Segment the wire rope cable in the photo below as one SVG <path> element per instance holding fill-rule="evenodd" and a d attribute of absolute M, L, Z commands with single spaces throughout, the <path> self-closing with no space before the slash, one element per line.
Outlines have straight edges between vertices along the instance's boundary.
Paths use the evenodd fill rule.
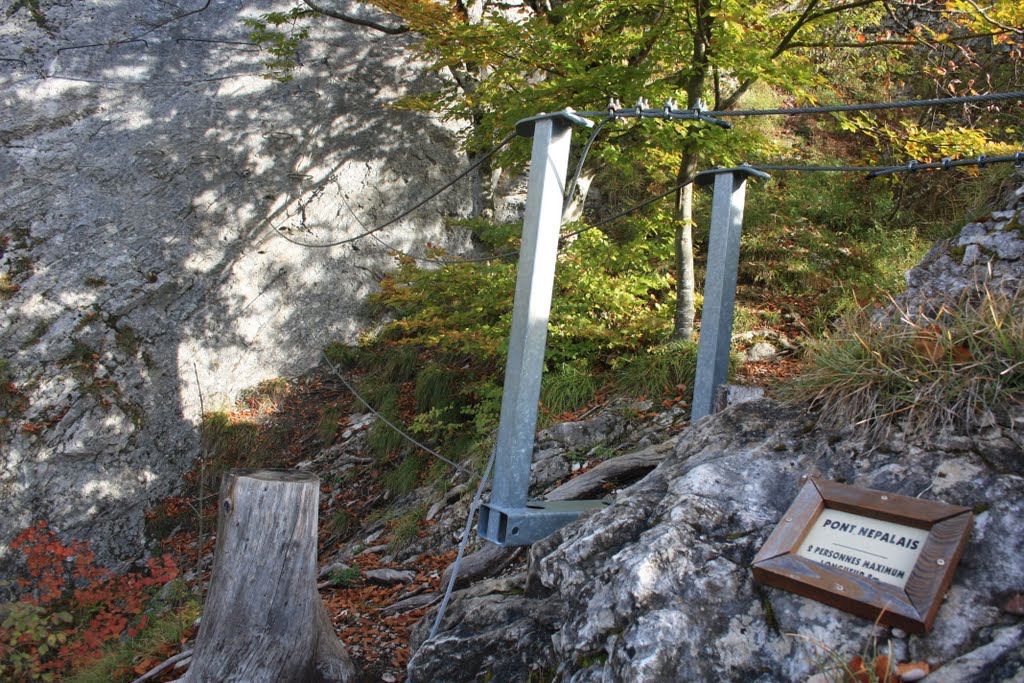
<path fill-rule="evenodd" d="M 488 480 L 496 458 L 496 449 L 493 449 L 488 460 L 471 504 L 458 549 L 456 557 L 451 566 L 451 572 L 444 596 L 438 608 L 437 614 L 428 637 L 433 639 L 439 630 L 451 598 L 459 573 L 471 533 L 473 519 L 482 502 L 483 491 Z"/>
<path fill-rule="evenodd" d="M 321 348 L 321 355 L 334 374 L 354 397 L 368 409 L 371 413 L 404 439 L 421 450 L 453 467 L 453 468 L 471 478 L 481 478 L 479 474 L 430 448 L 417 440 L 391 421 L 369 403 L 344 376 L 337 366 L 327 355 L 325 351 Z"/>
<path fill-rule="evenodd" d="M 507 145 L 517 136 L 514 132 L 508 135 L 494 147 L 476 160 L 443 186 L 401 213 L 385 222 L 354 236 L 328 242 L 318 243 L 311 243 L 295 239 L 287 235 L 279 228 L 268 221 L 269 226 L 281 237 L 287 241 L 297 245 L 309 248 L 330 248 L 353 242 L 367 237 L 387 228 L 413 213 L 421 207 L 455 185 L 459 181 L 481 166 L 491 157 Z"/>
<path fill-rule="evenodd" d="M 670 117 L 664 112 L 673 113 L 691 111 L 694 115 L 693 120 L 698 120 L 702 116 L 715 118 L 737 116 L 794 115 L 870 111 L 905 108 L 941 106 L 1024 99 L 1024 91 L 1003 92 L 916 100 L 908 100 L 840 105 L 827 105 L 803 107 L 788 107 L 768 109 L 703 110 L 699 107 L 688 110 L 675 110 L 668 104 L 664 109 L 644 108 L 640 106 L 632 108 L 618 108 L 610 110 L 616 117 Z M 583 111 L 574 113 L 578 116 L 591 118 L 609 115 L 609 111 Z"/>

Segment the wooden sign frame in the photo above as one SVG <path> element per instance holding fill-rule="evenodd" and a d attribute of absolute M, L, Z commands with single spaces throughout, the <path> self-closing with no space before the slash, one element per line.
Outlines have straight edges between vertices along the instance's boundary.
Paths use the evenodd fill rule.
<path fill-rule="evenodd" d="M 966 547 L 973 519 L 971 509 L 929 500 L 924 500 L 812 478 L 804 486 L 754 560 L 752 568 L 755 580 L 760 583 L 781 588 L 880 623 L 916 633 L 930 631 L 943 597 L 952 580 L 954 570 Z M 927 530 L 928 534 L 904 589 L 804 558 L 796 554 L 821 512 L 826 508 Z"/>

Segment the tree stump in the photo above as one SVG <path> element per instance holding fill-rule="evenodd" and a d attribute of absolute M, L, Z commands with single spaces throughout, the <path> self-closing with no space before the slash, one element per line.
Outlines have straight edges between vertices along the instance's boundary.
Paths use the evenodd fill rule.
<path fill-rule="evenodd" d="M 355 670 L 342 643 L 337 638 L 317 590 L 317 530 L 319 479 L 314 475 L 297 471 L 236 469 L 227 473 L 222 480 L 213 571 L 192 661 L 183 683 L 224 683 L 232 681 L 290 683 L 310 682 L 337 683 L 355 680 Z"/>

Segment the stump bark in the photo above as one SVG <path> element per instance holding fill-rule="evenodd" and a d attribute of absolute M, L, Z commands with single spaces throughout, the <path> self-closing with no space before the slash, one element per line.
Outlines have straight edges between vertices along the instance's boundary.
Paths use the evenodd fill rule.
<path fill-rule="evenodd" d="M 355 670 L 342 643 L 337 638 L 317 590 L 317 520 L 320 479 L 309 473 L 279 470 L 231 470 L 222 480 L 213 571 L 191 666 L 181 681 L 191 683 L 259 682 L 292 683 L 341 683 L 355 680 Z"/>

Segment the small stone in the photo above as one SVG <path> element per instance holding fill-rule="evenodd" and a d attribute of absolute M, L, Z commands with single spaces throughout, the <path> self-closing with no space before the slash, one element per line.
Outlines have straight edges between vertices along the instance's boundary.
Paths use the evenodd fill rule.
<path fill-rule="evenodd" d="M 901 681 L 907 682 L 918 681 L 926 677 L 930 671 L 930 666 L 925 662 L 910 662 L 912 663 L 897 664 L 896 668 L 896 672 Z"/>
<path fill-rule="evenodd" d="M 408 583 L 414 580 L 416 576 L 415 572 L 408 570 L 397 570 L 386 568 L 366 570 L 363 575 L 367 581 L 383 585 L 392 585 L 402 583 Z"/>
<path fill-rule="evenodd" d="M 443 508 L 445 505 L 445 501 L 442 500 L 434 503 L 429 509 L 425 517 L 425 521 L 432 521 Z"/>
<path fill-rule="evenodd" d="M 777 349 L 771 344 L 764 341 L 756 343 L 744 351 L 744 360 L 747 362 L 761 362 L 776 359 L 778 354 Z"/>

